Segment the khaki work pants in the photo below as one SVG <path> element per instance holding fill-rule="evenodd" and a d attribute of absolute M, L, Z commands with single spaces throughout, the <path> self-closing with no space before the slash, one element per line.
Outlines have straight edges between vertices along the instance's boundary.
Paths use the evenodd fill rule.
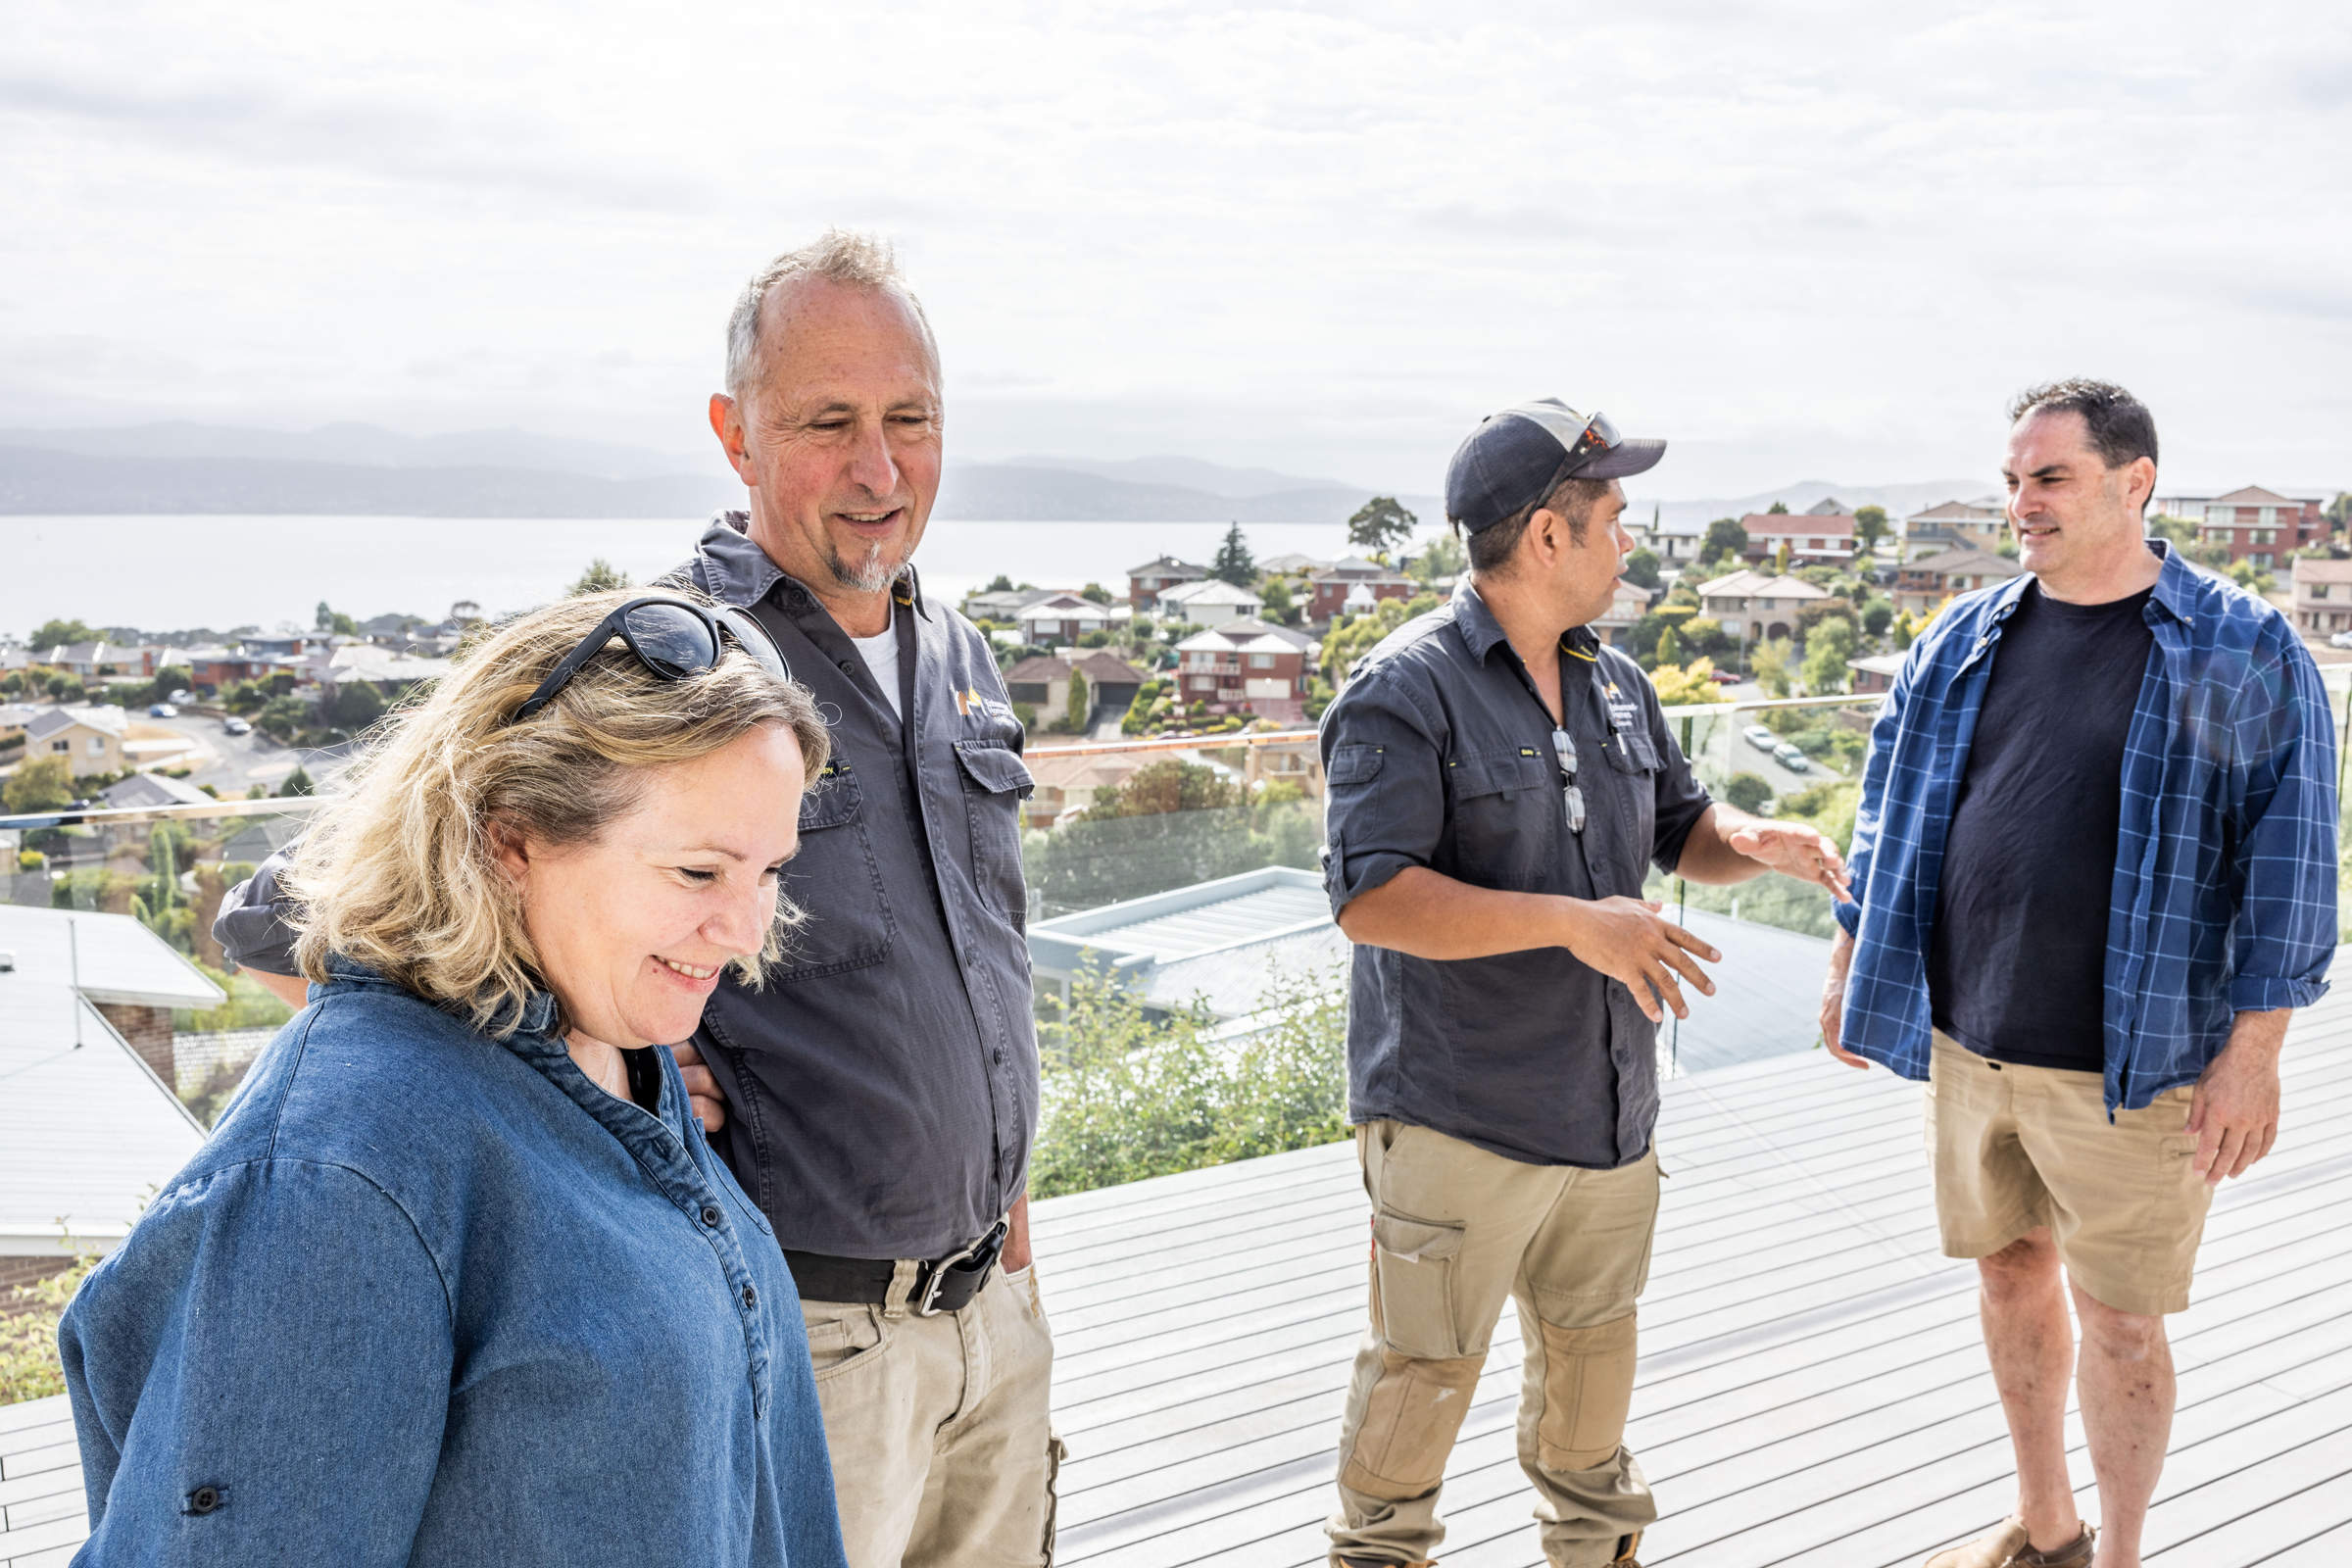
<path fill-rule="evenodd" d="M 1445 1536 L 1437 1508 L 1444 1470 L 1471 1401 L 1505 1296 L 1515 1299 L 1525 1350 L 1516 1443 L 1521 1467 L 1536 1489 L 1543 1548 L 1553 1568 L 1588 1568 L 1613 1559 L 1619 1540 L 1650 1525 L 1657 1513 L 1640 1467 L 1621 1442 L 1635 1369 L 1635 1300 L 1646 1278 L 1659 1191 L 1655 1153 L 1612 1172 L 1518 1162 L 1424 1128 L 1378 1120 L 1355 1129 L 1365 1187 L 1374 1206 L 1370 1327 L 1356 1354 L 1340 1445 L 1340 1510 L 1329 1523 L 1333 1563 L 1426 1564 Z"/>
<path fill-rule="evenodd" d="M 803 1306 L 850 1568 L 1037 1568 L 1052 1564 L 1056 1473 L 1062 1450 L 1049 1418 L 1052 1340 L 1032 1269 L 995 1275 L 962 1310 L 921 1318 L 906 1305 L 915 1267 L 903 1263 L 888 1305 L 806 1301 Z"/>

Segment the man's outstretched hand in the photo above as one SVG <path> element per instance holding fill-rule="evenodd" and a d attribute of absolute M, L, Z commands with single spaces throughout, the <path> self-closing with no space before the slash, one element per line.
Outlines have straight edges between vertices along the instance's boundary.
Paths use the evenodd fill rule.
<path fill-rule="evenodd" d="M 1739 823 L 1724 838 L 1735 852 L 1785 875 L 1827 888 L 1839 902 L 1851 902 L 1845 864 L 1833 843 L 1815 829 L 1798 823 L 1749 819 Z"/>

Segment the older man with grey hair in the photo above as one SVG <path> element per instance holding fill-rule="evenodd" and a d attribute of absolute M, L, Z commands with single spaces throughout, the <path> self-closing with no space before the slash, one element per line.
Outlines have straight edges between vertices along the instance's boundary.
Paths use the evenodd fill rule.
<path fill-rule="evenodd" d="M 726 391 L 710 397 L 710 422 L 748 492 L 748 509 L 719 514 L 671 579 L 751 612 L 769 633 L 828 718 L 835 760 L 808 795 L 784 890 L 810 917 L 758 992 L 724 982 L 679 1055 L 707 1125 L 773 1226 L 801 1292 L 851 1562 L 858 1568 L 1023 1568 L 1051 1560 L 1057 1442 L 1048 1425 L 1052 1346 L 1029 1257 L 1024 1192 L 1039 1099 L 1017 811 L 1032 783 L 1020 757 L 1023 738 L 983 634 L 922 592 L 912 564 L 942 474 L 939 355 L 925 317 L 883 243 L 838 230 L 773 261 L 747 283 L 729 322 Z M 261 970 L 287 969 L 268 876 L 240 890 L 219 929 L 232 956 Z"/>

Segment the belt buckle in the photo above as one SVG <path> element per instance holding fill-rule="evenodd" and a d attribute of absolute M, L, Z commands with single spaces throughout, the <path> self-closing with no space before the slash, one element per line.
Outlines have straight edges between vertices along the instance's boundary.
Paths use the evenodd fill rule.
<path fill-rule="evenodd" d="M 950 1273 L 976 1258 L 982 1259 L 972 1272 L 983 1272 L 995 1262 L 1008 1234 L 1008 1221 L 1001 1218 L 989 1231 L 955 1253 L 925 1265 L 924 1283 L 913 1314 L 919 1317 L 938 1315 L 945 1309 L 937 1304 Z"/>

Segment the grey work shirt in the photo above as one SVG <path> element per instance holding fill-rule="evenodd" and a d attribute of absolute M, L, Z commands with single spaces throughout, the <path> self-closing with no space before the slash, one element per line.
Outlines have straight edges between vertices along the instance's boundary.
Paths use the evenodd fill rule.
<path fill-rule="evenodd" d="M 1655 692 L 1636 662 L 1580 627 L 1562 640 L 1563 724 L 1575 744 L 1589 819 L 1581 835 L 1569 831 L 1550 715 L 1518 655 L 1474 588 L 1463 583 L 1447 606 L 1402 625 L 1361 662 L 1321 722 L 1327 788 L 1326 882 L 1335 912 L 1413 865 L 1479 887 L 1587 899 L 1641 895 L 1648 862 L 1670 871 L 1710 800 L 1670 734 Z M 1654 1026 L 1624 988 L 1556 947 L 1445 962 L 1359 944 L 1353 950 L 1348 1044 L 1350 1120 L 1394 1119 L 1424 1126 L 1524 1162 L 1614 1169 L 1646 1153 L 1658 1106 Z"/>
<path fill-rule="evenodd" d="M 724 1091 L 731 1116 L 720 1140 L 732 1169 L 790 1250 L 864 1258 L 938 1258 L 979 1236 L 1022 1194 L 1038 1116 L 1038 1076 L 1017 810 L 1033 784 L 1019 754 L 1024 741 L 984 636 L 957 612 L 924 600 L 909 570 L 895 596 L 902 723 L 854 644 L 817 601 L 745 536 L 742 512 L 714 517 L 690 562 L 670 575 L 756 615 L 815 700 L 831 731 L 833 761 L 803 802 L 799 849 L 782 888 L 808 915 L 760 992 L 726 979 L 709 1002 L 695 1042 Z M 287 973 L 286 935 L 273 915 L 274 862 L 233 895 L 215 931 L 233 959 Z"/>

